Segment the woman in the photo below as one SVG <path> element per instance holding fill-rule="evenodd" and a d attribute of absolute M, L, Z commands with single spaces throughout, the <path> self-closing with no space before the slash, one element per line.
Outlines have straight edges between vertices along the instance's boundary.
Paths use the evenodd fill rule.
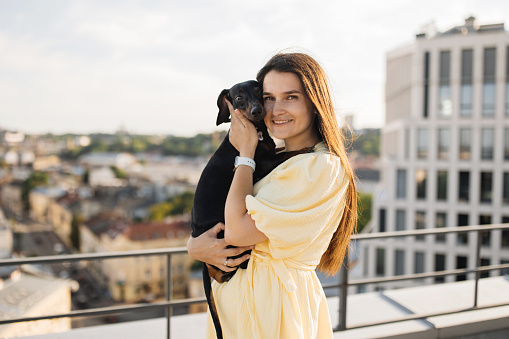
<path fill-rule="evenodd" d="M 263 94 L 266 113 L 265 123 L 274 137 L 284 140 L 286 152 L 314 146 L 314 152 L 297 155 L 280 165 L 253 187 L 252 169 L 248 163 L 237 166 L 225 207 L 225 225 L 219 225 L 196 239 L 189 239 L 188 248 L 191 257 L 213 264 L 226 271 L 231 271 L 248 256 L 233 260 L 226 257 L 240 253 L 248 248 L 253 248 L 247 270 L 238 270 L 229 283 L 213 283 L 213 292 L 223 332 L 225 338 L 332 338 L 332 330 L 324 292 L 314 270 L 317 266 L 328 274 L 335 274 L 340 267 L 356 222 L 356 194 L 353 173 L 347 159 L 324 71 L 312 57 L 300 53 L 284 53 L 273 56 L 257 74 L 257 80 L 263 84 Z M 252 124 L 230 106 L 232 117 L 230 140 L 242 157 L 253 159 L 257 141 L 257 131 Z M 209 316 L 208 337 L 215 338 L 214 328 Z M 222 229 L 226 230 L 224 241 L 213 237 Z M 226 244 L 239 246 L 239 249 L 225 249 Z"/>

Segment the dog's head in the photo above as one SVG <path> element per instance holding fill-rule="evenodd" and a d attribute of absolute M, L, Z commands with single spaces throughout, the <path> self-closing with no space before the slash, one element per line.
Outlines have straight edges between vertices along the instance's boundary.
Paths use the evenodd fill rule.
<path fill-rule="evenodd" d="M 262 88 L 261 84 L 253 80 L 243 82 L 235 85 L 229 89 L 224 89 L 219 95 L 217 103 L 219 110 L 217 118 L 216 125 L 219 125 L 226 122 L 230 122 L 230 112 L 227 105 L 224 100 L 224 98 L 231 102 L 234 108 L 242 111 L 245 117 L 254 123 L 262 121 L 265 117 L 265 112 L 263 104 Z"/>

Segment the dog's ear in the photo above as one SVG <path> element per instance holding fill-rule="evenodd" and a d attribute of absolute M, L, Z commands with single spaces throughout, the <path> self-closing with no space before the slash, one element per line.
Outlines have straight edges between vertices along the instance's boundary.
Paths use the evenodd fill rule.
<path fill-rule="evenodd" d="M 225 98 L 229 99 L 229 89 L 224 89 L 220 94 L 217 101 L 217 105 L 219 109 L 219 110 L 216 122 L 216 126 L 217 126 L 223 123 L 230 122 L 230 112 L 228 107 L 224 100 L 225 100 Z"/>

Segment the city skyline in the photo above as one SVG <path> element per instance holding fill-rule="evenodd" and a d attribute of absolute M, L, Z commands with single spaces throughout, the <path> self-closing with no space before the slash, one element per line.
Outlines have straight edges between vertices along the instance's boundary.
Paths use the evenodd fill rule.
<path fill-rule="evenodd" d="M 22 1 L 0 1 L 0 128 L 31 133 L 112 133 L 122 128 L 136 134 L 169 134 L 189 136 L 199 133 L 209 133 L 226 127 L 215 128 L 216 99 L 221 90 L 238 82 L 254 78 L 258 69 L 277 51 L 292 48 L 309 53 L 320 61 L 329 76 L 340 119 L 346 114 L 355 114 L 354 128 L 380 128 L 384 122 L 385 53 L 402 45 L 412 43 L 422 27 L 434 20 L 439 31 L 461 24 L 467 16 L 474 15 L 480 24 L 509 22 L 509 3 L 501 1 L 434 1 L 425 2 L 395 0 L 387 2 L 365 1 L 344 4 L 330 0 L 312 4 L 301 1 L 243 3 L 239 5 L 225 1 L 162 2 L 116 1 L 105 3 L 97 1 L 46 1 L 42 3 Z"/>

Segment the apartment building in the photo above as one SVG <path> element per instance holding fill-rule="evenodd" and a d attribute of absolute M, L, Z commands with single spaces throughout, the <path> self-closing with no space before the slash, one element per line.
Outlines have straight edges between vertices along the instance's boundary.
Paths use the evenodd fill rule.
<path fill-rule="evenodd" d="M 463 24 L 443 32 L 430 29 L 417 35 L 415 41 L 387 53 L 385 98 L 386 106 L 386 123 L 382 131 L 381 167 L 382 171 L 381 183 L 374 198 L 372 231 L 379 232 L 504 223 L 509 222 L 509 34 L 501 23 L 478 26 L 475 17 L 468 17 Z M 364 272 L 365 277 L 398 275 L 475 267 L 475 233 L 412 237 L 363 242 Z M 509 263 L 509 231 L 496 230 L 482 234 L 481 265 Z M 474 278 L 472 274 L 425 279 L 424 283 L 452 281 Z M 395 288 L 423 282 L 406 281 L 378 285 L 376 289 Z M 481 276 L 497 275 L 502 272 L 494 271 Z"/>
<path fill-rule="evenodd" d="M 161 223 L 154 223 L 132 224 L 128 220 L 111 215 L 101 214 L 80 225 L 81 253 L 90 253 L 136 251 L 150 249 L 186 246 L 191 230 L 189 217 Z M 109 292 L 114 300 L 127 302 L 150 301 L 164 296 L 166 284 L 166 269 L 167 265 L 166 256 L 155 255 L 153 256 L 133 257 L 90 262 L 88 266 L 89 271 L 103 288 Z M 176 299 L 188 297 L 189 268 L 192 262 L 188 255 L 174 255 L 171 260 L 172 298 Z"/>

